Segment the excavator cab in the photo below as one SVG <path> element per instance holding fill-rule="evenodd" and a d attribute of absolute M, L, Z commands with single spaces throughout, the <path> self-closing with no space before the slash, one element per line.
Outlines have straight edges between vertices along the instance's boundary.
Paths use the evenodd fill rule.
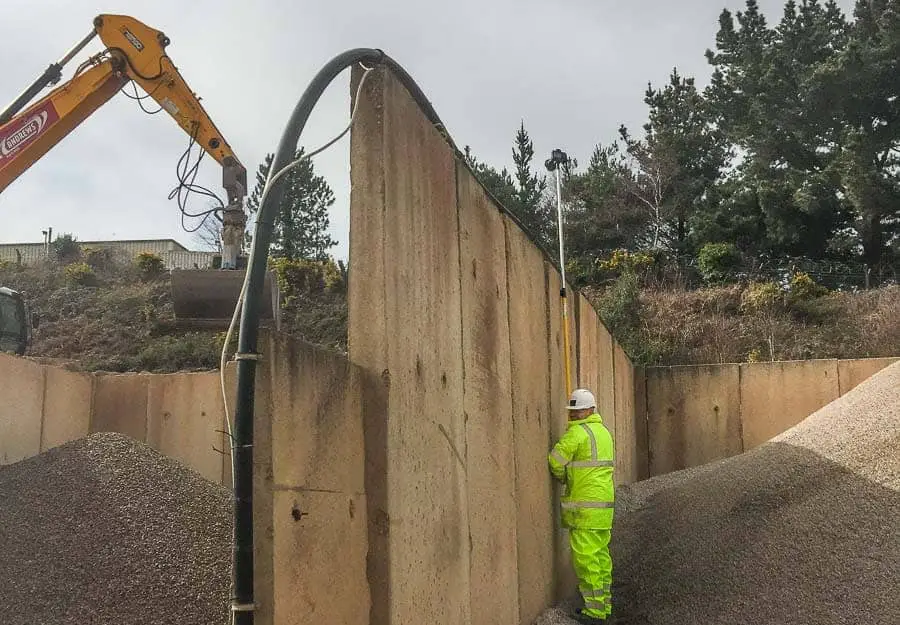
<path fill-rule="evenodd" d="M 32 340 L 32 328 L 37 326 L 37 316 L 32 316 L 25 300 L 17 291 L 4 287 L 0 287 L 0 352 L 10 353 L 18 355 L 24 355 Z"/>

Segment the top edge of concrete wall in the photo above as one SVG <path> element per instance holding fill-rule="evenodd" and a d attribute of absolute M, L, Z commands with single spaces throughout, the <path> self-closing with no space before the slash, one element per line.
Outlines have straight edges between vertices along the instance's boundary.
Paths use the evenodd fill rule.
<path fill-rule="evenodd" d="M 481 181 L 466 161 L 464 153 L 458 148 L 445 123 L 441 121 L 442 128 L 439 132 L 456 159 L 473 177 L 497 210 L 511 219 L 534 246 L 542 253 L 546 261 L 559 273 L 559 257 L 557 252 L 552 251 L 541 242 L 532 231 L 528 229 L 515 213 L 505 206 Z M 567 294 L 575 295 L 566 299 L 577 299 L 577 295 L 582 294 L 567 278 L 566 283 Z M 585 296 L 589 304 L 597 314 L 601 324 L 609 333 L 609 329 L 604 323 L 593 303 Z M 353 85 L 357 85 L 359 78 L 356 73 L 363 71 L 358 66 L 354 66 Z M 408 93 L 410 92 L 402 82 L 401 77 L 392 71 L 391 73 Z M 390 72 L 390 68 L 380 67 L 374 71 Z M 428 113 L 416 102 L 423 114 Z M 354 98 L 356 92 L 351 88 Z"/>
<path fill-rule="evenodd" d="M 900 360 L 900 355 L 896 356 L 855 358 L 844 358 L 846 359 L 835 358 L 801 359 L 748 362 L 741 362 L 737 361 L 710 363 L 685 364 L 667 365 L 648 365 L 644 367 L 644 371 L 649 371 L 661 369 L 679 369 L 702 368 L 730 366 L 769 366 L 783 364 L 799 363 L 852 362 L 862 362 L 897 359 Z"/>

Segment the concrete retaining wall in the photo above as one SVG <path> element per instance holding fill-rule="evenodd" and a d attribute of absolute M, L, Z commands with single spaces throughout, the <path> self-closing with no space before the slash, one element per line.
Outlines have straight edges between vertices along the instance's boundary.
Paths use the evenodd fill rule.
<path fill-rule="evenodd" d="M 852 360 L 820 360 L 647 368 L 644 407 L 648 431 L 650 475 L 655 475 L 690 467 L 733 455 L 755 447 L 795 425 L 807 416 L 850 390 L 868 377 L 897 360 L 893 358 Z"/>
<path fill-rule="evenodd" d="M 182 373 L 167 375 L 133 374 L 94 374 L 72 371 L 0 353 L 0 460 L 1 465 L 24 459 L 95 432 L 106 431 L 118 432 L 147 443 L 160 452 L 179 460 L 212 481 L 225 483 L 223 455 L 223 438 L 219 432 L 225 428 L 218 373 Z"/>
<path fill-rule="evenodd" d="M 370 525 L 368 516 L 367 485 L 377 494 L 385 472 L 376 453 L 366 454 L 367 437 L 377 441 L 378 422 L 384 422 L 384 387 L 380 379 L 372 380 L 345 359 L 291 339 L 276 339 L 264 334 L 260 344 L 264 355 L 257 378 L 254 453 L 254 514 L 257 616 L 259 623 L 305 624 L 366 622 L 371 608 L 367 564 Z M 220 451 L 227 449 L 219 373 L 135 374 L 110 375 L 75 372 L 0 353 L 0 465 L 15 462 L 98 431 L 114 431 L 131 436 L 194 469 L 209 480 L 231 486 L 230 458 Z M 230 406 L 234 410 L 235 369 L 230 365 L 226 377 Z M 384 593 L 386 580 L 379 585 L 373 576 L 374 587 Z"/>

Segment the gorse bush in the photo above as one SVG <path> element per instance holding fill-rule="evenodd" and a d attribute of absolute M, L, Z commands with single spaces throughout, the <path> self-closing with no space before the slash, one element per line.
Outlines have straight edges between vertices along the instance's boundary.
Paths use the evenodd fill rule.
<path fill-rule="evenodd" d="M 63 271 L 68 282 L 82 286 L 96 286 L 98 282 L 96 274 L 90 266 L 86 262 L 68 264 Z"/>
<path fill-rule="evenodd" d="M 615 249 L 609 255 L 595 258 L 575 257 L 569 258 L 566 262 L 567 279 L 571 281 L 575 286 L 597 285 L 610 283 L 625 273 L 630 272 L 639 277 L 643 275 L 656 264 L 656 259 L 650 253 L 641 251 L 635 252 L 622 249 Z"/>
<path fill-rule="evenodd" d="M 612 252 L 607 258 L 598 260 L 598 268 L 604 271 L 617 273 L 619 275 L 625 272 L 637 273 L 652 266 L 654 262 L 653 256 L 646 252 L 631 252 L 627 250 L 617 249 Z"/>
<path fill-rule="evenodd" d="M 820 285 L 813 280 L 808 273 L 802 272 L 796 272 L 792 278 L 789 285 L 789 289 L 791 297 L 794 301 L 806 301 L 815 299 L 824 296 L 830 292 L 826 287 Z"/>
<path fill-rule="evenodd" d="M 781 288 L 775 282 L 751 282 L 741 294 L 741 311 L 745 313 L 755 313 L 773 311 L 781 306 L 784 298 L 784 294 Z"/>
<path fill-rule="evenodd" d="M 87 247 L 82 250 L 84 262 L 95 270 L 107 270 L 113 267 L 114 261 L 112 251 L 108 248 L 97 248 Z"/>

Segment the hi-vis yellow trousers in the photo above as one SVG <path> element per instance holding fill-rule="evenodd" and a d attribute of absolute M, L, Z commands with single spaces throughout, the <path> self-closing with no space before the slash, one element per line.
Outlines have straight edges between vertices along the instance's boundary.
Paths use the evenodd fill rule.
<path fill-rule="evenodd" d="M 608 550 L 611 534 L 610 530 L 586 529 L 571 528 L 569 532 L 573 566 L 579 582 L 579 588 L 585 604 L 583 614 L 594 618 L 603 619 L 610 616 L 612 608 L 611 584 L 612 580 L 612 561 Z"/>

